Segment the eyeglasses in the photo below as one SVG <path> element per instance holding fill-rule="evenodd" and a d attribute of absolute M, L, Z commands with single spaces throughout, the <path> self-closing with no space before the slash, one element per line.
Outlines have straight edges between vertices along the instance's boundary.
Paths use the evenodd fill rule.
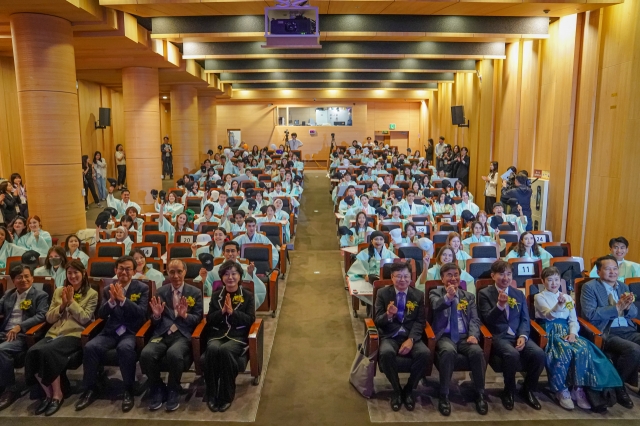
<path fill-rule="evenodd" d="M 405 275 L 395 274 L 397 275 L 393 275 L 392 278 L 401 281 L 407 281 L 411 279 L 411 276 L 409 275 Z"/>
<path fill-rule="evenodd" d="M 133 272 L 134 269 L 132 268 L 117 267 L 117 272 L 124 272 L 129 273 Z"/>

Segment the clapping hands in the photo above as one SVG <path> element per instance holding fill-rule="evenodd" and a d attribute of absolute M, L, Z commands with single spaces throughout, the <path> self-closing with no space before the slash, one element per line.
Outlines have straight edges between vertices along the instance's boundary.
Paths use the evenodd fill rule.
<path fill-rule="evenodd" d="M 225 298 L 225 302 L 222 309 L 222 313 L 228 315 L 232 314 L 233 313 L 233 309 L 231 301 L 231 297 L 230 297 L 229 293 L 227 293 Z"/>
<path fill-rule="evenodd" d="M 110 302 L 111 302 L 115 303 L 116 301 L 122 303 L 125 299 L 125 297 L 124 292 L 122 287 L 119 283 L 115 283 L 110 285 L 109 290 L 110 298 Z"/>

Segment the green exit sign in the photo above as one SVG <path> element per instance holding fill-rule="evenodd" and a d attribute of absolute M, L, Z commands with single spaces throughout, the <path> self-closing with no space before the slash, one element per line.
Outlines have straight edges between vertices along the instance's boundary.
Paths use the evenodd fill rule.
<path fill-rule="evenodd" d="M 389 130 L 394 130 L 396 129 L 396 125 L 395 123 L 391 123 L 390 125 L 389 123 Z"/>
<path fill-rule="evenodd" d="M 389 134 L 389 131 L 385 130 L 384 131 L 383 129 L 382 134 L 385 135 Z"/>

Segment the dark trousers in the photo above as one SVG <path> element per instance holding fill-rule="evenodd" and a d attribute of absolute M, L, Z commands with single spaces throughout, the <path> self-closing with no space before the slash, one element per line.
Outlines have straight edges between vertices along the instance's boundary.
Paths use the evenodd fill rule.
<path fill-rule="evenodd" d="M 168 175 L 172 176 L 173 174 L 173 168 L 172 157 L 167 157 L 163 155 L 162 159 L 163 165 L 163 175 Z"/>
<path fill-rule="evenodd" d="M 159 342 L 154 342 L 154 338 L 145 346 L 141 353 L 140 360 L 140 365 L 143 373 L 148 377 L 150 386 L 155 387 L 162 386 L 161 371 L 162 360 L 166 357 L 166 362 L 169 371 L 168 380 L 168 385 L 170 390 L 179 390 L 182 374 L 184 370 L 186 357 L 188 358 L 190 350 L 190 340 L 185 337 L 178 331 L 169 335 L 164 334 Z"/>
<path fill-rule="evenodd" d="M 118 185 L 124 185 L 126 180 L 126 165 L 117 165 L 117 181 Z"/>
<path fill-rule="evenodd" d="M 214 397 L 221 403 L 232 402 L 235 396 L 236 385 L 235 381 L 239 371 L 238 360 L 248 349 L 247 345 L 248 344 L 224 338 L 222 339 L 210 340 L 207 344 L 204 367 L 204 374 L 207 390 L 207 394 Z"/>
<path fill-rule="evenodd" d="M 478 344 L 471 344 L 466 341 L 467 335 L 460 335 L 460 339 L 457 344 L 452 341 L 448 335 L 443 335 L 437 342 L 436 346 L 437 360 L 437 367 L 439 372 L 440 384 L 440 393 L 448 396 L 451 379 L 454 369 L 457 354 L 461 354 L 468 358 L 475 390 L 479 393 L 483 393 L 485 388 L 485 379 L 486 363 L 483 350 Z"/>
<path fill-rule="evenodd" d="M 493 205 L 494 205 L 496 201 L 496 197 L 485 196 L 485 211 L 488 212 L 492 212 L 493 210 Z"/>
<path fill-rule="evenodd" d="M 135 382 L 135 374 L 137 358 L 135 343 L 135 335 L 126 333 L 121 336 L 106 334 L 100 334 L 93 339 L 85 346 L 83 356 L 83 366 L 84 370 L 83 383 L 85 389 L 93 389 L 96 384 L 100 365 L 103 361 L 105 354 L 110 350 L 115 348 L 117 353 L 118 363 L 126 390 L 132 388 Z"/>
<path fill-rule="evenodd" d="M 84 181 L 85 197 L 84 195 L 85 203 L 85 207 L 88 206 L 88 195 L 89 191 L 90 191 L 93 197 L 95 203 L 97 204 L 101 201 L 96 191 L 94 181 L 91 179 L 87 179 Z"/>
<path fill-rule="evenodd" d="M 382 338 L 379 349 L 379 359 L 380 367 L 391 384 L 395 393 L 399 393 L 403 390 L 400 385 L 398 374 L 397 357 L 402 356 L 398 352 L 402 344 L 406 339 L 406 337 L 394 338 Z M 410 374 L 406 387 L 410 392 L 416 386 L 421 378 L 426 374 L 427 362 L 430 353 L 428 348 L 422 341 L 414 342 L 410 353 L 406 356 L 412 359 Z"/>
<path fill-rule="evenodd" d="M 68 365 L 69 357 L 78 351 L 82 350 L 81 340 L 79 337 L 65 336 L 61 336 L 54 339 L 50 337 L 45 337 L 29 349 L 26 355 L 25 364 L 25 376 L 27 385 L 33 385 L 37 384 L 36 374 L 45 386 L 50 386 L 54 380 L 64 373 Z"/>
<path fill-rule="evenodd" d="M 14 364 L 15 358 L 19 356 L 27 350 L 27 346 L 24 336 L 19 336 L 14 340 L 10 342 L 6 342 L 6 333 L 0 331 L 0 391 L 7 387 L 11 387 L 15 385 L 15 381 Z"/>
<path fill-rule="evenodd" d="M 623 381 L 632 384 L 637 383 L 638 369 L 640 366 L 640 333 L 630 327 L 615 327 L 610 329 L 604 345 L 604 351 L 612 353 L 616 356 L 615 366 L 619 374 Z"/>
<path fill-rule="evenodd" d="M 498 338 L 494 335 L 492 346 L 492 355 L 498 355 L 502 360 L 502 367 L 505 386 L 505 390 L 509 392 L 514 393 L 516 389 L 516 382 L 515 378 L 519 361 L 522 365 L 525 374 L 524 387 L 531 392 L 536 390 L 539 378 L 545 366 L 546 358 L 545 352 L 531 340 L 527 341 L 522 351 L 515 350 L 516 336 L 504 336 Z"/>

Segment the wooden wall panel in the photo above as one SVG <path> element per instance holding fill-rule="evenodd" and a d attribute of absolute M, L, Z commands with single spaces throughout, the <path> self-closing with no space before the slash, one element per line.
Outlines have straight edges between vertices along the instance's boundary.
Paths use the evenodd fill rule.
<path fill-rule="evenodd" d="M 24 180 L 25 175 L 22 146 L 22 136 L 20 126 L 18 107 L 18 99 L 14 64 L 12 57 L 1 57 L 0 60 L 0 170 L 0 177 L 9 178 L 11 174 L 15 172 L 20 173 Z"/>
<path fill-rule="evenodd" d="M 496 138 L 496 153 L 494 156 L 499 162 L 501 169 L 505 170 L 510 166 L 516 164 L 519 132 L 520 89 L 521 85 L 520 70 L 520 59 L 519 42 L 506 44 L 506 59 L 502 62 L 501 72 L 498 77 L 501 89 L 498 94 L 499 98 L 499 108 L 497 111 L 497 119 L 500 124 Z"/>
<path fill-rule="evenodd" d="M 197 90 L 194 86 L 184 85 L 172 86 L 171 93 L 172 106 L 171 113 L 171 124 L 173 151 L 174 174 L 193 173 L 200 165 L 199 159 L 198 135 L 198 101 Z"/>
<path fill-rule="evenodd" d="M 518 170 L 524 169 L 532 173 L 536 135 L 536 126 L 538 114 L 539 72 L 539 40 L 524 40 L 520 44 L 522 59 L 522 65 L 521 70 L 522 74 L 521 97 L 520 120 L 518 141 L 517 166 Z"/>
<path fill-rule="evenodd" d="M 485 206 L 484 199 L 484 188 L 485 184 L 481 177 L 488 174 L 489 166 L 489 162 L 493 161 L 494 125 L 494 112 L 495 108 L 494 101 L 494 60 L 483 60 L 478 62 L 478 69 L 482 77 L 482 82 L 480 83 L 479 98 L 477 99 L 478 107 L 478 140 L 475 157 L 477 158 L 476 165 L 476 172 L 470 174 L 470 183 L 475 180 L 475 189 L 474 196 L 479 207 L 483 207 L 490 213 L 492 206 Z"/>
<path fill-rule="evenodd" d="M 159 104 L 160 116 L 161 138 L 167 136 L 171 139 L 171 107 L 170 103 L 162 102 Z"/>
<path fill-rule="evenodd" d="M 101 106 L 101 90 L 100 85 L 89 81 L 78 80 L 78 102 L 80 122 L 81 151 L 83 155 L 88 155 L 91 159 L 93 154 L 98 147 L 98 140 L 99 138 L 102 146 L 102 130 L 95 129 L 95 124 L 98 120 L 99 112 Z"/>
<path fill-rule="evenodd" d="M 202 161 L 206 158 L 206 152 L 211 149 L 216 153 L 218 144 L 216 128 L 217 124 L 217 111 L 216 98 L 212 96 L 202 96 L 198 98 L 198 107 L 199 111 L 198 116 L 198 124 L 199 128 L 198 132 L 199 144 L 199 148 L 198 153 Z"/>
<path fill-rule="evenodd" d="M 113 140 L 113 151 L 106 153 L 102 153 L 107 162 L 108 177 L 116 177 L 115 154 L 115 147 L 120 144 L 121 144 L 126 148 L 124 132 L 124 109 L 123 96 L 121 92 L 111 91 L 111 97 L 112 111 L 111 115 Z"/>

